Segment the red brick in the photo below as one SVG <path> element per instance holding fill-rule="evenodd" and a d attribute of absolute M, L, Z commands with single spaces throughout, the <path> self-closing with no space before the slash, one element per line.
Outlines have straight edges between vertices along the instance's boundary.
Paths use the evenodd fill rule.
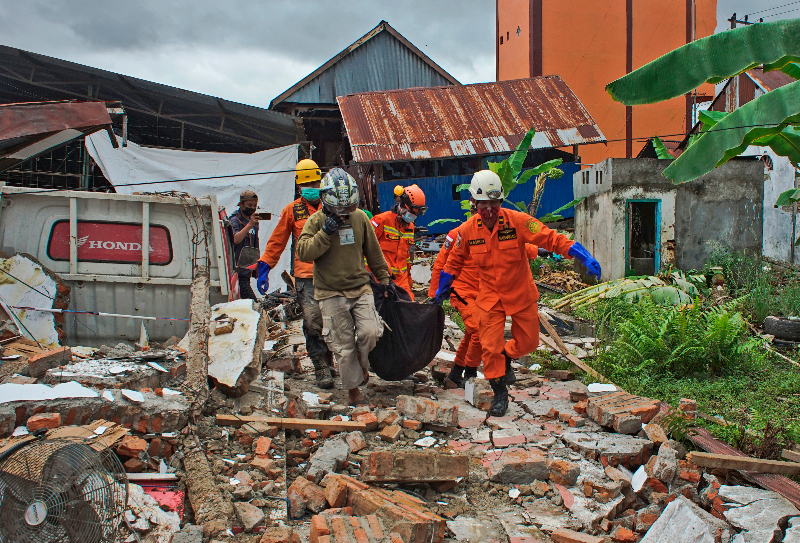
<path fill-rule="evenodd" d="M 275 462 L 268 458 L 261 457 L 257 457 L 250 462 L 250 466 L 261 471 L 264 474 L 268 475 L 271 470 L 275 468 Z"/>
<path fill-rule="evenodd" d="M 685 412 L 697 411 L 698 405 L 696 401 L 692 399 L 683 398 L 679 400 L 678 410 Z"/>
<path fill-rule="evenodd" d="M 145 463 L 137 458 L 129 458 L 124 464 L 126 472 L 133 473 L 137 473 L 141 472 L 145 469 L 146 465 Z"/>
<path fill-rule="evenodd" d="M 584 401 L 580 401 L 576 403 L 573 407 L 574 411 L 579 414 L 585 414 L 587 410 L 587 403 L 588 403 L 585 399 Z"/>
<path fill-rule="evenodd" d="M 662 493 L 668 493 L 668 489 L 662 482 L 657 479 L 653 478 L 648 478 L 647 483 L 655 492 Z"/>
<path fill-rule="evenodd" d="M 400 435 L 402 431 L 401 427 L 397 425 L 391 425 L 384 428 L 379 434 L 380 439 L 388 443 L 392 443 L 396 442 Z"/>
<path fill-rule="evenodd" d="M 345 503 L 347 495 L 347 485 L 341 479 L 335 478 L 331 478 L 327 483 L 325 490 L 325 497 L 331 508 L 341 508 Z"/>
<path fill-rule="evenodd" d="M 383 429 L 387 427 L 392 425 L 396 425 L 400 422 L 401 416 L 395 411 L 385 411 L 379 420 L 379 429 Z"/>
<path fill-rule="evenodd" d="M 353 511 L 351 507 L 343 507 L 341 508 L 333 508 L 327 509 L 319 514 L 327 517 L 334 516 L 353 516 Z"/>
<path fill-rule="evenodd" d="M 291 529 L 284 527 L 270 527 L 265 529 L 265 530 L 258 543 L 291 543 L 296 540 L 296 534 L 292 534 Z"/>
<path fill-rule="evenodd" d="M 31 377 L 42 378 L 48 370 L 56 367 L 70 364 L 72 361 L 72 354 L 69 346 L 64 346 L 41 353 L 28 359 L 28 372 Z"/>
<path fill-rule="evenodd" d="M 636 534 L 632 531 L 626 528 L 621 527 L 615 532 L 613 536 L 613 540 L 619 543 L 635 543 L 637 538 Z"/>
<path fill-rule="evenodd" d="M 372 482 L 436 482 L 456 480 L 460 477 L 467 477 L 469 468 L 469 457 L 465 455 L 452 455 L 439 453 L 432 451 L 397 450 L 373 451 L 362 464 L 362 480 Z"/>
<path fill-rule="evenodd" d="M 564 486 L 571 487 L 575 485 L 580 474 L 580 469 L 578 465 L 566 460 L 556 459 L 549 462 L 548 467 L 550 471 L 550 479 L 559 484 Z"/>
<path fill-rule="evenodd" d="M 369 412 L 365 412 L 353 416 L 353 420 L 365 424 L 367 431 L 373 431 L 377 429 L 378 425 L 378 419 L 373 413 Z"/>
<path fill-rule="evenodd" d="M 409 429 L 417 431 L 423 428 L 423 423 L 419 421 L 410 419 L 405 419 L 402 423 L 402 428 Z"/>
<path fill-rule="evenodd" d="M 574 427 L 573 428 L 585 426 L 586 422 L 586 420 L 582 417 L 575 416 L 571 416 L 568 422 L 570 427 Z"/>
<path fill-rule="evenodd" d="M 257 439 L 256 444 L 255 454 L 258 456 L 268 456 L 271 445 L 271 439 L 263 436 Z"/>
<path fill-rule="evenodd" d="M 303 509 L 307 508 L 315 513 L 323 511 L 328 506 L 324 491 L 323 489 L 314 483 L 302 477 L 297 477 L 287 491 L 287 497 L 293 505 L 292 511 L 299 511 L 301 503 Z M 292 517 L 296 519 L 298 515 L 293 513 Z"/>
<path fill-rule="evenodd" d="M 344 517 L 331 517 L 330 520 L 333 533 L 333 538 L 332 539 L 338 543 L 341 542 L 349 542 L 349 538 L 344 520 Z"/>
<path fill-rule="evenodd" d="M 115 451 L 121 456 L 129 457 L 133 458 L 137 457 L 148 449 L 148 445 L 145 440 L 134 436 L 126 435 L 121 441 Z"/>
<path fill-rule="evenodd" d="M 603 543 L 605 540 L 601 537 L 593 536 L 588 534 L 576 532 L 563 528 L 559 528 L 552 532 L 551 537 L 556 543 Z"/>
<path fill-rule="evenodd" d="M 149 417 L 145 415 L 140 418 L 137 422 L 136 428 L 139 433 L 146 434 L 147 432 Z"/>
<path fill-rule="evenodd" d="M 148 456 L 159 456 L 162 451 L 162 440 L 159 438 L 155 438 L 150 441 L 148 449 Z"/>
<path fill-rule="evenodd" d="M 74 424 L 77 416 L 77 411 L 76 409 L 72 409 L 68 412 L 65 422 L 64 420 L 64 425 L 66 426 L 70 426 Z"/>
<path fill-rule="evenodd" d="M 314 515 L 311 520 L 309 539 L 310 543 L 318 543 L 320 536 L 326 536 L 330 534 L 330 529 L 329 529 L 326 517 L 319 515 Z"/>
<path fill-rule="evenodd" d="M 367 445 L 362 432 L 358 431 L 354 431 L 349 433 L 345 435 L 345 440 L 348 445 L 350 452 L 355 453 L 367 447 Z"/>
<path fill-rule="evenodd" d="M 679 478 L 686 481 L 695 483 L 700 481 L 701 477 L 699 473 L 685 470 L 680 470 L 679 474 Z"/>
<path fill-rule="evenodd" d="M 163 421 L 162 417 L 160 416 L 155 416 L 151 422 L 150 428 L 153 433 L 159 433 L 162 431 Z"/>
<path fill-rule="evenodd" d="M 449 427 L 455 427 L 458 423 L 458 407 L 454 405 L 445 405 L 427 398 L 416 396 L 398 396 L 397 410 L 406 417 L 425 423 L 429 423 Z"/>

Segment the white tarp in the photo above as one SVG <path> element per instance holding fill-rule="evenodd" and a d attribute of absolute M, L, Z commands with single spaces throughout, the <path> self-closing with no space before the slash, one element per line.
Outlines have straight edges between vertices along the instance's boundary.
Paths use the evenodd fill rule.
<path fill-rule="evenodd" d="M 142 147 L 130 142 L 124 147 L 114 149 L 107 133 L 103 131 L 88 136 L 85 141 L 88 152 L 100 167 L 104 175 L 115 187 L 118 194 L 179 191 L 198 197 L 215 194 L 218 202 L 231 216 L 238 206 L 239 193 L 248 189 L 255 191 L 259 198 L 259 211 L 272 213 L 272 220 L 260 222 L 260 248 L 262 252 L 277 222 L 281 210 L 294 199 L 294 170 L 297 162 L 298 146 L 294 145 L 249 154 L 188 151 Z M 270 272 L 270 290 L 283 285 L 280 275 L 283 271 L 289 271 L 291 248 L 287 246 L 275 268 Z M 142 184 L 157 181 L 203 178 L 217 177 L 213 179 L 153 184 Z M 248 175 L 263 172 L 282 172 L 257 175 Z M 251 286 L 257 293 L 254 279 Z"/>

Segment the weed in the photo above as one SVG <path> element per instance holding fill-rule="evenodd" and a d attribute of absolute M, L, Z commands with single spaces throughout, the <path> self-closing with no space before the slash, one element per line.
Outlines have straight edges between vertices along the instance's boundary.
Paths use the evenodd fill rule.
<path fill-rule="evenodd" d="M 459 312 L 451 305 L 449 300 L 445 300 L 442 305 L 442 307 L 447 315 L 458 325 L 462 332 L 466 329 L 462 318 Z"/>
<path fill-rule="evenodd" d="M 695 434 L 695 430 L 697 426 L 694 421 L 685 416 L 682 412 L 672 409 L 663 417 L 659 423 L 670 438 L 680 442 L 686 446 L 692 446 L 689 437 Z"/>

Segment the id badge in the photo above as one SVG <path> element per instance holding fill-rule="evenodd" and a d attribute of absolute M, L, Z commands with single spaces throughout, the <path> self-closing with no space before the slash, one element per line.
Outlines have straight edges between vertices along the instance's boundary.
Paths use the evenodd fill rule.
<path fill-rule="evenodd" d="M 338 230 L 340 241 L 340 245 L 349 245 L 355 243 L 354 231 L 351 225 L 341 226 Z"/>

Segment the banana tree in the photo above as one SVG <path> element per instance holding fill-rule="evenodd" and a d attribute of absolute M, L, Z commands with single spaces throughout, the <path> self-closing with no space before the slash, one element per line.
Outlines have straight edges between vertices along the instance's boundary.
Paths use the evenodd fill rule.
<path fill-rule="evenodd" d="M 769 23 L 761 23 L 727 31 L 698 40 L 674 50 L 606 86 L 611 98 L 626 105 L 638 105 L 656 103 L 689 93 L 703 83 L 718 83 L 762 64 L 765 72 L 779 70 L 796 79 L 800 76 L 800 18 Z M 707 113 L 703 120 L 704 130 L 692 137 L 690 144 L 664 171 L 663 175 L 676 183 L 693 180 L 711 171 L 744 151 L 749 145 L 768 146 L 778 155 L 786 156 L 797 165 L 800 153 L 800 101 L 800 80 L 766 93 L 728 114 Z"/>

